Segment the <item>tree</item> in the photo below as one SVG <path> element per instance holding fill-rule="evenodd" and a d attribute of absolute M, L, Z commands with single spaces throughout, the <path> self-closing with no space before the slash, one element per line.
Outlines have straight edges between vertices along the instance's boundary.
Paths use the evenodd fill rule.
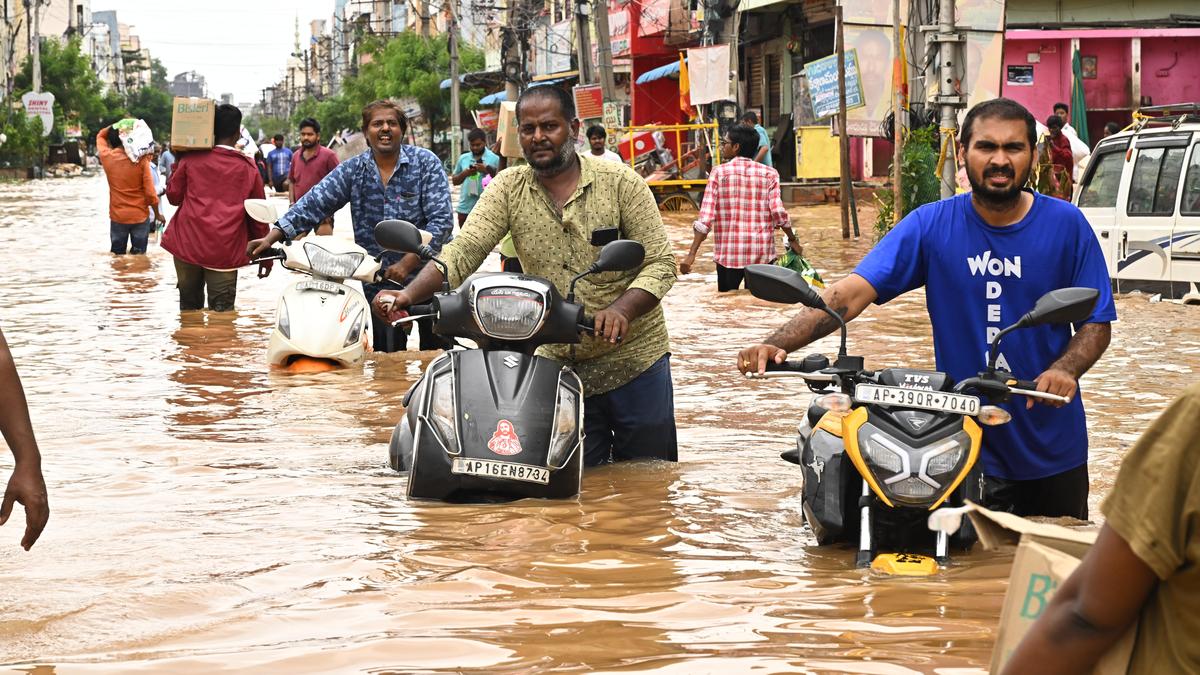
<path fill-rule="evenodd" d="M 73 37 L 65 43 L 52 39 L 42 41 L 40 52 L 43 90 L 55 95 L 55 111 L 54 128 L 51 132 L 52 137 L 61 138 L 68 116 L 79 121 L 86 137 L 96 133 L 111 120 L 114 113 L 109 107 L 111 100 L 104 95 L 102 85 L 92 69 L 90 59 L 81 52 L 79 37 Z M 19 100 L 20 96 L 31 89 L 32 77 L 31 59 L 27 58 L 14 79 L 14 100 Z"/>
<path fill-rule="evenodd" d="M 37 117 L 29 117 L 21 110 L 7 107 L 7 119 L 0 118 L 0 132 L 6 136 L 6 140 L 0 145 L 0 168 L 23 167 L 35 164 L 47 155 L 47 143 L 43 133 L 42 120 Z"/>
<path fill-rule="evenodd" d="M 417 102 L 432 130 L 438 128 L 440 122 L 449 120 L 449 90 L 440 87 L 449 69 L 448 36 L 444 34 L 425 39 L 416 32 L 404 32 L 385 42 L 367 40 L 363 48 L 371 57 L 370 62 L 362 66 L 357 74 L 346 79 L 339 94 L 321 101 L 310 98 L 300 104 L 292 116 L 293 126 L 305 117 L 315 117 L 328 132 L 327 137 L 336 129 L 357 128 L 361 125 L 361 108 L 371 101 L 390 98 L 411 98 Z M 471 45 L 459 43 L 460 73 L 481 70 L 484 66 L 483 51 Z M 468 108 L 474 107 L 485 92 L 478 89 L 462 90 L 462 103 Z"/>
<path fill-rule="evenodd" d="M 156 140 L 163 143 L 169 139 L 172 121 L 173 108 L 173 98 L 166 90 L 153 87 L 143 87 L 127 95 L 125 108 L 128 117 L 139 118 L 145 121 L 150 128 Z"/>

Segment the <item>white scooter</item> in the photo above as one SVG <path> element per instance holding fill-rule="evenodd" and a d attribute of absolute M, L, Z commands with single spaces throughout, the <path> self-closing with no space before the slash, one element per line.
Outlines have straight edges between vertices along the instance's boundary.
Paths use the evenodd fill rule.
<path fill-rule="evenodd" d="M 372 314 L 363 291 L 362 283 L 376 282 L 381 263 L 355 242 L 312 234 L 302 240 L 272 249 L 254 261 L 280 260 L 283 267 L 309 276 L 288 284 L 278 301 L 276 324 L 268 345 L 267 355 L 270 365 L 294 372 L 321 372 L 360 364 L 365 353 L 371 350 Z M 247 213 L 257 221 L 272 224 L 282 215 L 277 200 L 249 199 L 243 202 Z"/>

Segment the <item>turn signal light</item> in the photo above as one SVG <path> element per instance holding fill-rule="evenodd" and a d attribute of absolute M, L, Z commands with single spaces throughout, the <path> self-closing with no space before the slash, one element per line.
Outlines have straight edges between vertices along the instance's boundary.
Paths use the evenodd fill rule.
<path fill-rule="evenodd" d="M 1007 423 L 1012 419 L 1010 413 L 1003 409 L 997 406 L 986 405 L 981 407 L 979 412 L 975 417 L 977 421 L 981 424 L 989 426 L 995 426 Z"/>
<path fill-rule="evenodd" d="M 838 414 L 846 414 L 852 411 L 853 405 L 853 401 L 849 395 L 842 393 L 832 393 L 821 396 L 816 401 L 817 405 L 831 412 Z"/>

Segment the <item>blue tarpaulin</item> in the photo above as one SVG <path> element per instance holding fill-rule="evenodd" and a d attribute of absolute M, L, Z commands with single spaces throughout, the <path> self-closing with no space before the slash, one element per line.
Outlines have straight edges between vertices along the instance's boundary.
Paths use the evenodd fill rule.
<path fill-rule="evenodd" d="M 507 100 L 506 91 L 502 90 L 483 97 L 479 101 L 479 105 L 495 105 Z"/>
<path fill-rule="evenodd" d="M 641 85 L 649 82 L 667 77 L 678 76 L 680 69 L 680 64 L 678 60 L 648 71 L 639 76 L 636 80 L 636 84 Z"/>

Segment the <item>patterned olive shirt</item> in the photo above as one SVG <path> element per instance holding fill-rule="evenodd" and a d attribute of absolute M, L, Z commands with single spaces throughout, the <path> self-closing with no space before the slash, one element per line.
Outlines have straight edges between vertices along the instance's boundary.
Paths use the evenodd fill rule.
<path fill-rule="evenodd" d="M 458 235 L 443 249 L 441 257 L 448 267 L 451 286 L 457 286 L 473 273 L 509 231 L 525 272 L 550 280 L 565 296 L 572 277 L 588 268 L 597 259 L 600 247 L 590 245 L 593 230 L 619 227 L 621 238 L 639 241 L 646 249 L 645 261 L 639 270 L 593 274 L 578 281 L 575 295 L 589 317 L 610 305 L 629 288 L 639 288 L 661 299 L 675 283 L 675 263 L 657 205 L 645 181 L 626 165 L 582 157 L 579 184 L 560 212 L 528 166 L 511 167 L 500 172 L 483 192 Z M 572 363 L 569 345 L 547 345 L 538 350 L 541 355 L 562 362 L 571 362 L 578 372 L 586 395 L 604 394 L 634 379 L 669 351 L 669 341 L 662 306 L 657 304 L 651 311 L 631 322 L 628 336 L 617 346 L 585 334 Z"/>

